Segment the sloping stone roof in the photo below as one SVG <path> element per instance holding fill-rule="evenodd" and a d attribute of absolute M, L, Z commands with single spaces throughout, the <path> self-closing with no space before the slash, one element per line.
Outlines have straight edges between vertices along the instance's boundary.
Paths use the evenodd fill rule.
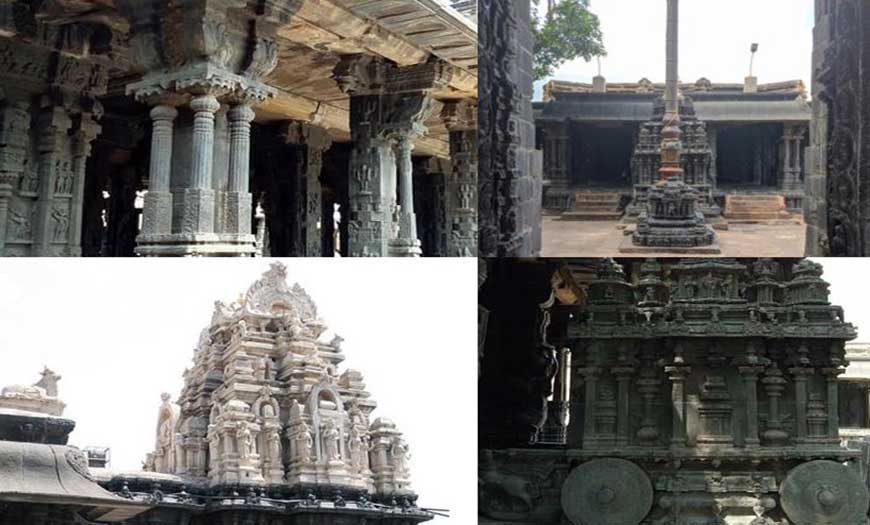
<path fill-rule="evenodd" d="M 89 472 L 86 460 L 82 452 L 74 447 L 5 441 L 0 441 L 0 501 L 37 503 L 83 507 L 88 518 L 103 521 L 123 521 L 147 510 L 149 506 L 142 503 L 135 503 L 116 496 L 100 487 Z"/>

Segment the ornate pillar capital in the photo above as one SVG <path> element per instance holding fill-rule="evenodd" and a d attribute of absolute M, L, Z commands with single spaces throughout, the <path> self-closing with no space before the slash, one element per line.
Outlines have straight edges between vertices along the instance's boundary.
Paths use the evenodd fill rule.
<path fill-rule="evenodd" d="M 449 132 L 477 130 L 477 123 L 478 105 L 476 100 L 466 99 L 444 103 L 440 116 Z"/>

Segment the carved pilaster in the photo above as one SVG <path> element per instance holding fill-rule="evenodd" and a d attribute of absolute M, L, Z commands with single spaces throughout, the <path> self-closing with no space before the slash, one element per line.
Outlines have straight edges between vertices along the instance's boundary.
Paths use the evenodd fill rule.
<path fill-rule="evenodd" d="M 794 380 L 795 400 L 795 441 L 799 444 L 805 442 L 808 435 L 807 418 L 807 411 L 808 395 L 807 384 L 809 379 L 814 373 L 813 368 L 795 367 L 789 369 L 789 373 L 793 376 Z"/>
<path fill-rule="evenodd" d="M 578 373 L 584 377 L 585 393 L 584 425 L 583 440 L 583 448 L 590 448 L 595 446 L 597 436 L 596 431 L 596 409 L 598 397 L 598 379 L 602 369 L 592 366 L 579 369 Z"/>
<path fill-rule="evenodd" d="M 82 113 L 79 127 L 74 133 L 72 143 L 73 161 L 72 159 L 73 179 L 71 193 L 69 238 L 68 256 L 81 256 L 81 239 L 84 193 L 87 160 L 91 150 L 91 143 L 103 128 L 94 121 L 101 117 L 102 108 L 97 104 L 92 113 Z"/>
<path fill-rule="evenodd" d="M 350 95 L 350 127 L 354 146 L 351 154 L 349 192 L 350 205 L 348 251 L 351 256 L 413 255 L 419 253 L 413 215 L 408 215 L 401 221 L 406 223 L 405 228 L 394 229 L 393 215 L 396 210 L 397 168 L 405 179 L 411 179 L 410 152 L 411 141 L 427 131 L 423 123 L 434 109 L 433 101 L 426 91 L 444 83 L 444 77 L 434 69 L 429 74 L 404 75 L 403 70 L 378 59 L 367 56 L 354 55 L 344 57 L 334 70 L 333 77 L 344 92 Z M 406 184 L 408 191 L 403 213 L 413 212 L 413 182 Z M 395 140 L 400 143 L 398 164 L 392 146 Z"/>
<path fill-rule="evenodd" d="M 630 419 L 630 389 L 631 381 L 635 373 L 635 368 L 631 366 L 620 366 L 611 369 L 612 374 L 616 377 L 617 383 L 617 421 L 616 446 L 626 446 L 631 444 Z"/>
<path fill-rule="evenodd" d="M 296 220 L 299 224 L 300 245 L 303 251 L 300 255 L 311 257 L 323 257 L 323 226 L 321 222 L 323 218 L 322 184 L 320 178 L 323 167 L 323 155 L 332 146 L 332 139 L 325 129 L 302 122 L 291 122 L 286 129 L 286 142 L 298 145 L 300 150 L 298 171 L 300 175 L 298 184 L 295 189 L 298 194 L 297 202 L 299 203 Z"/>
<path fill-rule="evenodd" d="M 212 169 L 214 138 L 215 114 L 221 105 L 213 95 L 204 95 L 191 100 L 190 107 L 194 113 L 191 159 L 191 186 L 182 190 L 181 232 L 190 234 L 214 232 L 214 192 L 212 188 Z"/>
<path fill-rule="evenodd" d="M 744 445 L 747 447 L 756 447 L 760 444 L 758 429 L 758 412 L 757 383 L 758 377 L 764 370 L 764 366 L 749 365 L 737 367 L 743 380 L 744 385 L 745 419 L 745 424 Z"/>
<path fill-rule="evenodd" d="M 827 441 L 833 443 L 839 443 L 839 399 L 838 394 L 839 390 L 838 381 L 838 376 L 844 374 L 846 369 L 837 366 L 821 368 L 820 372 L 825 376 L 825 380 L 827 393 L 826 397 L 827 403 L 826 409 L 827 413 Z"/>
<path fill-rule="evenodd" d="M 252 197 L 248 190 L 249 182 L 250 140 L 250 127 L 255 115 L 252 109 L 244 103 L 233 106 L 228 113 L 230 132 L 229 170 L 228 192 L 226 198 L 226 215 L 225 232 L 238 235 L 252 235 L 251 216 Z"/>
<path fill-rule="evenodd" d="M 398 188 L 398 231 L 395 239 L 391 244 L 391 256 L 417 257 L 421 255 L 420 242 L 417 236 L 416 219 L 413 203 L 413 166 L 411 156 L 413 145 L 411 136 L 403 135 L 398 138 L 396 150 L 397 156 Z"/>
<path fill-rule="evenodd" d="M 469 101 L 445 104 L 442 114 L 450 134 L 451 173 L 447 180 L 446 189 L 447 200 L 448 256 L 476 256 L 478 231 L 477 224 L 477 203 L 478 139 L 476 118 L 477 105 Z"/>
<path fill-rule="evenodd" d="M 152 130 L 149 172 L 149 187 L 145 199 L 143 214 L 143 234 L 150 235 L 167 234 L 171 233 L 172 213 L 172 195 L 170 191 L 170 180 L 173 140 L 173 123 L 178 114 L 177 110 L 173 107 L 165 105 L 157 105 L 151 110 Z"/>
<path fill-rule="evenodd" d="M 54 242 L 67 242 L 69 227 L 69 210 L 67 201 L 55 202 L 58 178 L 65 162 L 69 161 L 65 148 L 68 142 L 67 134 L 72 122 L 65 109 L 58 106 L 52 106 L 42 112 L 38 118 L 39 140 L 37 146 L 39 158 L 37 171 L 39 184 L 33 243 L 33 256 L 49 256 L 57 254 L 50 248 Z"/>
<path fill-rule="evenodd" d="M 672 424 L 672 433 L 670 443 L 672 448 L 683 448 L 687 446 L 687 423 L 686 419 L 687 411 L 687 399 L 685 391 L 685 382 L 687 377 L 691 372 L 691 367 L 684 364 L 681 360 L 675 361 L 673 364 L 665 367 L 665 371 L 671 383 L 671 402 Z"/>
<path fill-rule="evenodd" d="M 9 199 L 17 186 L 23 171 L 27 146 L 29 142 L 30 116 L 26 103 L 20 102 L 9 102 L 0 112 L 0 255 L 3 254 L 5 243 L 10 232 L 9 224 Z M 24 219 L 16 217 L 18 221 Z M 13 227 L 18 228 L 19 223 Z"/>

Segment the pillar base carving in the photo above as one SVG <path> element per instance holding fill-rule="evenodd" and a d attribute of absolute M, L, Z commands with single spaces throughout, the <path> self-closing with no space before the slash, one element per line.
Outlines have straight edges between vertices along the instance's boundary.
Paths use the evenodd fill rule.
<path fill-rule="evenodd" d="M 226 218 L 224 228 L 226 232 L 241 235 L 251 234 L 252 229 L 251 222 L 252 197 L 250 193 L 229 192 L 226 196 Z"/>
<path fill-rule="evenodd" d="M 215 193 L 213 190 L 201 189 L 184 189 L 179 193 L 179 197 L 176 201 L 176 211 L 180 218 L 180 229 L 182 233 L 212 232 L 214 229 L 214 219 Z"/>
<path fill-rule="evenodd" d="M 396 257 L 419 257 L 422 255 L 421 242 L 417 239 L 408 239 L 400 238 L 389 241 L 389 256 Z"/>
<path fill-rule="evenodd" d="M 171 228 L 173 201 L 173 195 L 169 192 L 164 192 L 150 191 L 144 196 L 143 219 L 143 225 L 142 232 L 145 234 L 167 234 L 171 232 Z"/>

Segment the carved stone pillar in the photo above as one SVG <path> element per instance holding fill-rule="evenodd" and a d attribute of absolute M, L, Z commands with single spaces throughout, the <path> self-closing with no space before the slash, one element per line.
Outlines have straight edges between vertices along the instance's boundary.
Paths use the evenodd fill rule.
<path fill-rule="evenodd" d="M 30 116 L 26 103 L 20 102 L 11 102 L 2 109 L 0 120 L 0 256 L 4 255 L 4 246 L 8 238 L 19 236 L 21 232 L 13 230 L 23 230 L 24 221 L 29 222 L 29 217 L 25 217 L 19 213 L 10 217 L 9 208 L 9 200 L 18 184 L 24 168 L 26 149 L 29 143 Z"/>
<path fill-rule="evenodd" d="M 364 55 L 350 55 L 342 58 L 333 71 L 333 76 L 342 91 L 350 95 L 350 126 L 353 145 L 350 162 L 348 236 L 348 251 L 350 256 L 419 255 L 419 249 L 412 215 L 407 215 L 399 221 L 407 224 L 395 231 L 393 214 L 396 210 L 397 160 L 392 148 L 394 140 L 399 140 L 399 173 L 407 182 L 407 198 L 401 213 L 413 212 L 412 170 L 410 160 L 411 140 L 426 133 L 427 129 L 423 124 L 435 107 L 428 91 L 447 84 L 449 68 L 437 62 L 402 68 L 373 57 Z"/>
<path fill-rule="evenodd" d="M 805 442 L 808 435 L 807 426 L 807 409 L 808 395 L 807 386 L 808 380 L 814 373 L 813 368 L 796 367 L 788 369 L 794 378 L 795 400 L 795 441 L 799 444 Z"/>
<path fill-rule="evenodd" d="M 251 218 L 252 197 L 249 191 L 250 133 L 251 122 L 255 115 L 252 109 L 246 104 L 242 103 L 232 107 L 228 113 L 230 132 L 229 173 L 225 230 L 228 234 L 247 235 L 252 235 Z"/>
<path fill-rule="evenodd" d="M 591 448 L 595 446 L 597 437 L 596 430 L 596 408 L 598 396 L 598 377 L 601 372 L 601 368 L 592 366 L 577 370 L 584 377 L 585 393 L 584 428 L 582 448 Z"/>
<path fill-rule="evenodd" d="M 827 441 L 833 443 L 839 443 L 839 399 L 838 395 L 839 389 L 838 380 L 838 376 L 845 373 L 845 369 L 837 366 L 832 367 L 820 369 L 825 378 L 827 393 Z"/>
<path fill-rule="evenodd" d="M 760 444 L 758 429 L 758 416 L 757 383 L 758 377 L 764 370 L 763 366 L 751 366 L 738 366 L 739 372 L 743 379 L 744 386 L 745 418 L 745 424 L 744 445 L 747 447 L 756 447 Z"/>
<path fill-rule="evenodd" d="M 634 367 L 628 366 L 623 366 L 619 367 L 614 367 L 611 371 L 616 378 L 617 382 L 617 423 L 616 446 L 626 446 L 631 444 L 630 419 L 630 387 L 632 378 L 635 372 Z"/>
<path fill-rule="evenodd" d="M 97 104 L 93 113 L 83 113 L 78 128 L 73 135 L 72 146 L 73 157 L 72 161 L 73 177 L 71 193 L 69 239 L 68 256 L 81 257 L 82 218 L 83 214 L 84 188 L 85 183 L 87 159 L 91 151 L 91 144 L 101 130 L 101 126 L 91 118 L 100 119 L 102 108 Z"/>
<path fill-rule="evenodd" d="M 147 235 L 171 234 L 172 218 L 172 195 L 170 191 L 170 180 L 173 140 L 173 124 L 179 112 L 173 107 L 166 105 L 157 105 L 151 110 L 152 128 L 149 174 L 149 185 L 148 192 L 145 196 L 142 233 Z"/>
<path fill-rule="evenodd" d="M 691 368 L 680 361 L 676 361 L 673 365 L 666 366 L 665 370 L 671 383 L 671 402 L 672 424 L 672 434 L 670 442 L 672 448 L 683 448 L 687 446 L 687 400 L 685 392 L 685 381 L 687 377 L 691 372 Z"/>
<path fill-rule="evenodd" d="M 204 95 L 191 99 L 190 108 L 194 113 L 193 119 L 190 182 L 189 187 L 183 189 L 181 193 L 182 200 L 180 225 L 182 234 L 214 233 L 214 202 L 215 196 L 212 186 L 212 171 L 215 121 L 213 116 L 220 108 L 220 102 L 212 95 Z"/>
<path fill-rule="evenodd" d="M 570 163 L 569 124 L 566 120 L 562 122 L 553 122 L 544 129 L 545 138 L 544 143 L 544 177 L 550 184 L 548 191 L 554 189 L 564 191 L 570 186 Z"/>
<path fill-rule="evenodd" d="M 327 218 L 323 211 L 323 193 L 321 179 L 323 168 L 323 155 L 332 145 L 332 139 L 325 129 L 303 122 L 290 122 L 286 128 L 286 141 L 299 146 L 297 161 L 297 183 L 294 188 L 298 210 L 294 219 L 298 223 L 294 229 L 294 235 L 299 237 L 297 244 L 302 251 L 296 254 L 311 257 L 319 257 L 324 255 L 322 251 L 323 247 L 324 219 L 332 221 L 331 212 Z"/>
<path fill-rule="evenodd" d="M 397 158 L 398 188 L 398 231 L 395 238 L 390 244 L 390 251 L 391 255 L 403 257 L 419 257 L 422 253 L 419 240 L 417 236 L 416 217 L 413 204 L 413 166 L 411 156 L 413 148 L 412 137 L 408 135 L 402 135 L 398 138 L 396 148 Z"/>
<path fill-rule="evenodd" d="M 69 227 L 69 209 L 67 203 L 63 201 L 54 202 L 60 171 L 66 160 L 63 147 L 66 143 L 67 132 L 73 123 L 63 107 L 54 106 L 45 110 L 38 118 L 39 140 L 37 145 L 39 158 L 38 171 L 39 189 L 38 193 L 32 251 L 34 256 L 46 256 L 57 255 L 51 246 L 57 242 L 67 242 Z"/>
<path fill-rule="evenodd" d="M 446 181 L 446 193 L 447 255 L 452 257 L 467 256 L 477 256 L 478 235 L 477 220 L 477 187 L 478 159 L 477 106 L 470 102 L 462 102 L 446 104 L 442 112 L 445 122 L 450 133 L 450 150 L 451 172 Z"/>
<path fill-rule="evenodd" d="M 172 159 L 169 164 L 172 205 L 170 232 L 164 233 L 167 224 L 154 225 L 159 234 L 143 233 L 137 238 L 136 254 L 147 256 L 253 256 L 257 250 L 251 226 L 251 199 L 247 187 L 252 107 L 274 96 L 276 91 L 263 82 L 278 63 L 277 29 L 287 23 L 302 3 L 265 1 L 256 5 L 224 0 L 180 0 L 159 6 L 130 0 L 118 0 L 117 10 L 129 23 L 135 70 L 142 72 L 141 80 L 126 85 L 126 92 L 141 102 L 170 104 L 179 110 L 172 139 Z M 146 201 L 144 214 L 163 220 L 166 215 L 158 207 L 165 205 L 155 200 Z"/>
<path fill-rule="evenodd" d="M 802 138 L 802 130 L 790 126 L 785 128 L 784 135 L 782 140 L 783 148 L 783 161 L 781 185 L 781 189 L 785 191 L 794 191 L 802 189 L 801 176 L 802 171 L 800 150 Z"/>

